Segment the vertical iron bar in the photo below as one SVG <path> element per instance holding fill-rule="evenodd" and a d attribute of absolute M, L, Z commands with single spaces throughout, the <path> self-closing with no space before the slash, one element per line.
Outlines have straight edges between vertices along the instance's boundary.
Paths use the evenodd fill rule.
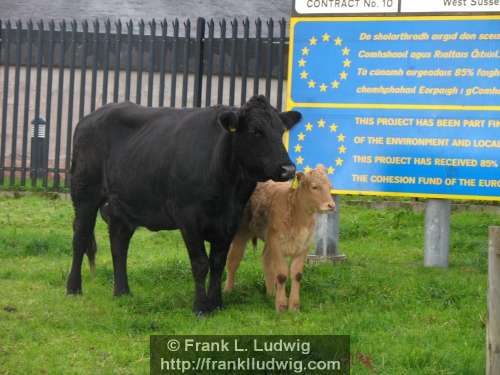
<path fill-rule="evenodd" d="M 10 182 L 11 187 L 15 185 L 17 154 L 18 113 L 19 107 L 19 90 L 20 76 L 21 54 L 21 40 L 22 24 L 20 20 L 16 22 L 16 47 L 15 66 L 14 89 L 13 117 L 12 124 L 12 132 L 11 155 Z"/>
<path fill-rule="evenodd" d="M 133 45 L 132 47 L 133 39 L 133 24 L 132 20 L 128 20 L 130 21 L 126 24 L 127 28 L 128 38 L 127 37 L 128 49 L 127 58 L 126 71 L 125 94 L 125 100 L 128 101 L 130 100 L 131 75 L 132 57 L 132 53 Z"/>
<path fill-rule="evenodd" d="M 160 59 L 160 63 L 159 76 L 160 74 L 159 91 L 158 106 L 161 107 L 164 105 L 165 78 L 166 51 L 167 49 L 167 30 L 168 24 L 165 18 L 161 22 L 162 37 L 161 42 Z"/>
<path fill-rule="evenodd" d="M 26 182 L 27 166 L 27 159 L 28 137 L 30 133 L 29 124 L 30 99 L 31 97 L 31 78 L 32 56 L 33 27 L 33 23 L 31 19 L 27 23 L 27 59 L 25 69 L 25 89 L 24 104 L 23 127 L 22 156 L 21 178 L 20 182 L 21 186 L 25 186 Z"/>
<path fill-rule="evenodd" d="M 50 139 L 51 117 L 52 98 L 53 68 L 54 46 L 55 23 L 52 19 L 49 23 L 48 57 L 47 61 L 46 106 L 46 118 L 45 133 L 43 141 L 43 153 L 42 151 L 43 161 L 42 167 L 43 173 L 43 184 L 46 189 L 48 186 L 48 172 L 49 166 L 48 162 L 49 158 Z"/>
<path fill-rule="evenodd" d="M 280 29 L 280 34 L 278 54 L 278 78 L 277 99 L 277 103 L 276 107 L 280 112 L 282 110 L 283 94 L 283 89 L 285 65 L 285 54 L 286 32 L 286 21 L 284 17 L 279 21 Z"/>
<path fill-rule="evenodd" d="M 96 18 L 93 23 L 93 63 L 92 68 L 91 91 L 91 105 L 90 110 L 91 112 L 95 111 L 96 107 L 96 101 L 97 79 L 98 62 L 99 46 L 99 22 Z"/>
<path fill-rule="evenodd" d="M 9 90 L 9 78 L 10 64 L 11 24 L 10 20 L 7 20 L 5 30 L 2 36 L 2 43 L 4 51 L 4 77 L 3 94 L 2 117 L 2 130 L 0 148 L 0 186 L 3 186 L 4 181 L 5 165 L 5 155 L 6 151 L 5 149 L 6 143 L 8 102 Z"/>
<path fill-rule="evenodd" d="M 195 63 L 194 79 L 193 98 L 193 107 L 201 107 L 202 96 L 203 76 L 203 56 L 205 29 L 205 24 L 206 22 L 204 18 L 198 17 L 197 21 L 196 34 L 196 40 Z"/>
<path fill-rule="evenodd" d="M 257 95 L 259 90 L 260 63 L 261 44 L 262 22 L 260 18 L 257 18 L 256 23 L 256 30 L 255 49 L 255 53 L 254 80 L 253 95 Z"/>
<path fill-rule="evenodd" d="M 207 59 L 207 72 L 206 89 L 205 106 L 210 106 L 211 102 L 212 81 L 213 67 L 213 57 L 214 23 L 213 19 L 211 19 L 208 24 L 208 35 L 207 52 L 208 50 Z"/>
<path fill-rule="evenodd" d="M 120 20 L 118 20 L 115 25 L 116 25 L 115 44 L 115 56 L 114 79 L 113 102 L 118 102 L 119 94 L 120 71 L 121 71 L 120 63 L 121 53 L 121 42 L 122 24 Z"/>
<path fill-rule="evenodd" d="M 102 105 L 105 105 L 107 103 L 108 95 L 109 68 L 110 43 L 111 22 L 108 17 L 105 23 L 104 46 L 103 52 L 104 52 L 103 78 L 102 95 Z"/>
<path fill-rule="evenodd" d="M 69 176 L 72 144 L 71 143 L 72 139 L 73 119 L 74 92 L 75 80 L 75 72 L 76 50 L 77 38 L 76 40 L 77 27 L 77 23 L 75 19 L 71 23 L 71 39 L 70 62 L 70 75 L 69 79 L 68 102 L 67 125 L 66 148 L 65 173 L 65 187 L 69 187 Z"/>
<path fill-rule="evenodd" d="M 230 77 L 229 100 L 229 105 L 232 106 L 234 105 L 235 80 L 236 66 L 236 44 L 237 40 L 238 24 L 236 18 L 231 22 L 232 29 L 230 57 L 231 64 L 230 71 Z"/>
<path fill-rule="evenodd" d="M 151 34 L 150 35 L 150 58 L 148 78 L 148 87 L 147 106 L 151 107 L 153 103 L 153 86 L 154 78 L 155 56 L 155 50 L 156 28 L 156 23 L 154 18 L 149 24 Z"/>
<path fill-rule="evenodd" d="M 65 97 L 64 92 L 64 77 L 65 47 L 66 21 L 65 23 L 64 19 L 60 24 L 60 40 L 59 38 L 60 46 L 59 73 L 58 78 L 58 92 L 57 115 L 56 141 L 55 146 L 55 153 L 54 176 L 54 188 L 58 189 L 60 185 L 60 154 L 61 142 L 62 120 L 63 98 Z"/>
<path fill-rule="evenodd" d="M 273 44 L 274 22 L 271 17 L 267 22 L 268 29 L 267 48 L 267 59 L 266 80 L 265 95 L 270 102 L 271 85 L 272 81 L 271 82 L 272 76 L 272 62 Z"/>
<path fill-rule="evenodd" d="M 246 102 L 246 98 L 248 70 L 248 55 L 249 33 L 249 20 L 247 17 L 243 22 L 244 33 L 242 49 L 242 62 L 241 85 L 241 100 L 240 102 L 242 106 Z"/>
<path fill-rule="evenodd" d="M 83 33 L 82 34 L 81 62 L 80 79 L 80 96 L 79 115 L 79 119 L 83 119 L 85 108 L 85 88 L 86 84 L 87 56 L 87 50 L 88 28 L 88 21 L 84 20 L 82 24 Z"/>
<path fill-rule="evenodd" d="M 226 26 L 226 22 L 224 18 L 220 23 L 220 28 L 219 51 L 219 63 L 218 86 L 218 91 L 217 104 L 222 104 L 223 100 L 223 90 L 225 63 L 225 48 Z"/>
<path fill-rule="evenodd" d="M 144 34 L 145 24 L 142 18 L 139 23 L 139 50 L 138 54 L 139 62 L 136 75 L 136 103 L 141 105 L 142 87 L 143 66 L 144 64 Z"/>
<path fill-rule="evenodd" d="M 31 171 L 31 186 L 35 188 L 38 178 L 38 142 L 34 142 L 38 135 L 38 127 L 37 123 L 40 117 L 41 86 L 43 51 L 43 41 L 44 25 L 41 19 L 37 24 L 38 29 L 37 52 L 36 84 L 35 93 L 35 116 L 32 122 L 33 126 L 31 148 L 31 161 L 30 165 Z"/>
<path fill-rule="evenodd" d="M 173 23 L 173 28 L 174 36 L 172 50 L 172 58 L 171 81 L 171 89 L 170 106 L 175 108 L 176 90 L 177 68 L 177 48 L 179 36 L 179 22 L 177 17 Z"/>
<path fill-rule="evenodd" d="M 187 96 L 188 84 L 189 66 L 190 44 L 190 34 L 191 24 L 188 18 L 184 25 L 185 30 L 184 47 L 184 59 L 183 63 L 184 67 L 183 75 L 182 98 L 182 104 L 181 102 L 182 107 L 187 107 Z"/>

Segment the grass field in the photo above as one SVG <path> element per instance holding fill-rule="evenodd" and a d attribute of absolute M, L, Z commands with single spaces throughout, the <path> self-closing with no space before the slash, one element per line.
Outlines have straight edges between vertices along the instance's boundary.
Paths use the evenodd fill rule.
<path fill-rule="evenodd" d="M 341 247 L 349 260 L 341 265 L 306 265 L 302 286 L 302 312 L 276 315 L 272 300 L 265 297 L 260 265 L 260 254 L 249 250 L 239 272 L 235 291 L 225 298 L 226 309 L 204 319 L 196 319 L 191 312 L 193 284 L 185 248 L 178 232 L 151 232 L 140 229 L 134 236 L 129 254 L 129 280 L 133 296 L 112 298 L 112 266 L 105 225 L 99 218 L 96 235 L 99 248 L 95 278 L 90 278 L 87 263 L 84 268 L 83 297 L 65 296 L 65 282 L 71 259 L 71 206 L 69 200 L 33 195 L 20 198 L 0 197 L 0 374 L 146 374 L 149 370 L 149 334 L 350 334 L 353 359 L 352 374 L 483 374 L 485 363 L 485 341 L 487 254 L 487 229 L 489 225 L 500 225 L 500 217 L 492 214 L 462 211 L 453 213 L 450 269 L 423 269 L 423 214 L 407 209 L 374 210 L 344 201 L 341 210 Z"/>

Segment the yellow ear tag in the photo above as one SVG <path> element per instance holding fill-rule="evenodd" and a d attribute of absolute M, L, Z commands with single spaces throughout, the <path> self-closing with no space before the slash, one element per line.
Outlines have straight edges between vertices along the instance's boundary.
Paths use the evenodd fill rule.
<path fill-rule="evenodd" d="M 229 131 L 234 133 L 235 131 L 236 133 L 236 128 L 232 127 L 231 128 L 230 126 Z"/>
<path fill-rule="evenodd" d="M 291 187 L 294 191 L 295 190 L 299 187 L 299 181 L 297 177 L 296 178 L 296 175 L 292 181 Z"/>

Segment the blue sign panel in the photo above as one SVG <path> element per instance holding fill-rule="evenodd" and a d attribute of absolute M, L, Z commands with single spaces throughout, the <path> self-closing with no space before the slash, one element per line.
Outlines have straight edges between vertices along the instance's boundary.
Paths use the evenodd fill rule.
<path fill-rule="evenodd" d="M 320 163 L 326 166 L 336 193 L 416 196 L 467 199 L 500 199 L 500 17 L 496 16 L 455 17 L 331 18 L 292 19 L 288 107 L 303 112 L 303 120 L 290 132 L 288 143 L 289 151 L 298 168 L 306 171 Z"/>

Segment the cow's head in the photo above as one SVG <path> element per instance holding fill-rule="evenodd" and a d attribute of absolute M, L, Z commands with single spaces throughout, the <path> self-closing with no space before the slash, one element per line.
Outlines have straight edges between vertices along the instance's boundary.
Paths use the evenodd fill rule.
<path fill-rule="evenodd" d="M 330 193 L 332 187 L 326 172 L 322 165 L 319 165 L 311 171 L 306 173 L 298 172 L 296 176 L 298 183 L 298 189 L 302 202 L 309 211 L 317 213 L 325 213 L 335 211 L 335 204 Z"/>
<path fill-rule="evenodd" d="M 285 130 L 290 129 L 301 119 L 301 114 L 295 111 L 279 112 L 269 104 L 268 100 L 263 96 L 254 96 L 238 110 L 227 110 L 218 114 L 218 123 L 233 136 L 233 150 L 237 160 L 248 176 L 256 181 L 263 181 L 271 179 L 277 181 L 286 181 L 295 176 L 295 166 L 290 159 L 282 141 L 282 137 Z"/>

